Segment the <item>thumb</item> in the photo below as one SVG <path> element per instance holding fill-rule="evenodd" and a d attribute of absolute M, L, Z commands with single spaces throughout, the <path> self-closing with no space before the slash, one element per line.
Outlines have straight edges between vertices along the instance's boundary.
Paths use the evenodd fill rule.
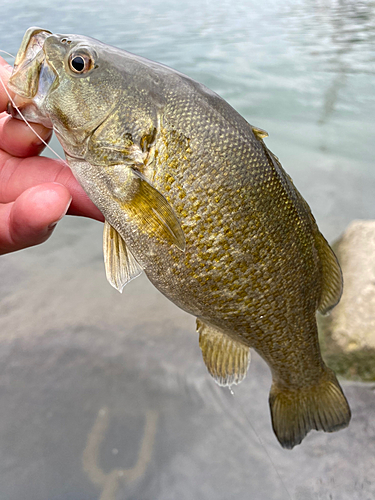
<path fill-rule="evenodd" d="M 0 206 L 0 253 L 4 254 L 24 248 L 42 243 L 48 239 L 57 223 L 66 213 L 69 207 L 71 200 L 71 195 L 65 186 L 57 183 L 45 183 L 28 189 L 21 194 L 14 202 Z"/>

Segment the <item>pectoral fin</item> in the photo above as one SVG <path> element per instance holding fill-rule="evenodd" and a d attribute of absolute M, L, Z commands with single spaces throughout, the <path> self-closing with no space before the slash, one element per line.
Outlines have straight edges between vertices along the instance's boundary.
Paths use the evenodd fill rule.
<path fill-rule="evenodd" d="M 199 345 L 202 351 L 204 361 L 209 372 L 220 386 L 230 386 L 234 384 L 238 384 L 245 378 L 250 362 L 250 351 L 248 347 L 241 343 L 232 339 L 228 335 L 213 327 L 204 323 L 203 321 L 197 319 L 197 330 L 199 334 Z"/>
<path fill-rule="evenodd" d="M 141 173 L 133 170 L 133 176 L 131 190 L 131 197 L 127 196 L 121 205 L 122 208 L 134 222 L 138 222 L 138 227 L 152 237 L 156 237 L 162 241 L 176 245 L 180 250 L 185 251 L 185 237 L 179 221 L 173 209 L 161 193 L 152 186 L 148 182 Z"/>
<path fill-rule="evenodd" d="M 121 293 L 125 285 L 130 281 L 138 276 L 142 273 L 142 269 L 137 262 L 127 247 L 125 242 L 115 229 L 105 220 L 103 235 L 103 248 L 106 276 L 110 284 Z"/>

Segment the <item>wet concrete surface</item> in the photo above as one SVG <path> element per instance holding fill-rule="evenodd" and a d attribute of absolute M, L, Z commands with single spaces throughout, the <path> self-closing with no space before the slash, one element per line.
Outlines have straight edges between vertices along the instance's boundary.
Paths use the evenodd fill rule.
<path fill-rule="evenodd" d="M 291 451 L 281 449 L 272 432 L 267 400 L 271 374 L 264 362 L 255 353 L 247 379 L 231 394 L 228 389 L 219 388 L 208 375 L 200 354 L 194 319 L 177 308 L 165 298 L 142 276 L 129 284 L 121 295 L 106 282 L 102 260 L 101 224 L 77 218 L 66 218 L 59 225 L 51 240 L 42 246 L 1 257 L 0 308 L 0 500 L 225 500 L 229 499 L 280 500 L 369 500 L 374 498 L 375 392 L 372 384 L 342 383 L 354 414 L 349 428 L 334 434 L 311 432 L 300 446 Z"/>

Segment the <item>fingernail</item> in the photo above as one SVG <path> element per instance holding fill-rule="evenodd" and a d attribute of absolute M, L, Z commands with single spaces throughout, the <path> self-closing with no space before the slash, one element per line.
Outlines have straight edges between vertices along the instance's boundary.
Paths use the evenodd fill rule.
<path fill-rule="evenodd" d="M 51 231 L 55 228 L 57 224 L 66 214 L 68 210 L 72 200 L 72 197 L 70 197 L 69 201 L 66 206 L 62 214 L 59 219 L 53 222 L 50 225 L 49 224 L 47 228 L 50 232 Z"/>
<path fill-rule="evenodd" d="M 72 199 L 72 197 L 70 197 L 69 201 L 66 206 L 63 216 L 66 214 L 70 206 Z"/>

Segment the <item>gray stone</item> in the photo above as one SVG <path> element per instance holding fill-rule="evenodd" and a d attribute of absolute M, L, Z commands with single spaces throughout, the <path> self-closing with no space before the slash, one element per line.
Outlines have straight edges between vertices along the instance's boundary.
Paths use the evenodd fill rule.
<path fill-rule="evenodd" d="M 341 237 L 333 246 L 341 266 L 344 279 L 344 291 L 340 302 L 328 316 L 320 320 L 324 348 L 328 362 L 336 371 L 349 378 L 358 377 L 367 380 L 375 380 L 375 220 L 358 220 L 352 222 Z"/>

